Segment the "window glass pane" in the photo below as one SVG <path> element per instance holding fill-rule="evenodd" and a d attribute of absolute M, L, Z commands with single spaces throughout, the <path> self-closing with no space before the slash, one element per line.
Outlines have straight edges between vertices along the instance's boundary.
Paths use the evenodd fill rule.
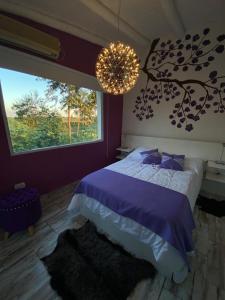
<path fill-rule="evenodd" d="M 0 68 L 0 75 L 2 94 L 13 152 L 17 153 L 42 148 L 82 143 L 93 141 L 101 139 L 102 129 L 101 111 L 102 107 L 102 94 L 99 92 L 69 84 L 16 71 Z"/>

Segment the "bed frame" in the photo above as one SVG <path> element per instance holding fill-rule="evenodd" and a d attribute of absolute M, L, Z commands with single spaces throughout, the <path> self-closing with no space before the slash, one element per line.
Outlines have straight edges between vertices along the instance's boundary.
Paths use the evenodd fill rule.
<path fill-rule="evenodd" d="M 112 240 L 120 244 L 128 251 L 134 254 L 138 257 L 151 262 L 157 269 L 160 272 L 167 277 L 172 279 L 177 283 L 181 283 L 186 277 L 188 273 L 188 269 L 187 266 L 181 258 L 181 262 L 178 261 L 179 255 L 176 257 L 166 257 L 160 262 L 156 260 L 149 246 L 139 242 L 132 235 L 127 232 L 120 231 L 111 221 L 107 221 L 106 218 L 100 217 L 89 209 L 90 205 L 82 205 L 79 213 L 94 222 L 99 230 L 107 235 Z M 133 148 L 143 146 L 157 148 L 161 151 L 165 151 L 171 153 L 184 154 L 188 157 L 198 157 L 204 160 L 219 160 L 223 145 L 219 143 L 185 140 L 164 138 L 130 135 L 123 135 L 122 140 L 122 145 Z M 171 252 L 167 254 L 172 256 Z M 72 207 L 68 209 L 72 209 Z"/>
<path fill-rule="evenodd" d="M 139 146 L 147 146 L 155 148 L 158 148 L 160 152 L 163 151 L 171 153 L 184 154 L 188 157 L 198 157 L 204 160 L 219 160 L 222 152 L 223 147 L 222 143 L 216 142 L 209 142 L 199 141 L 187 140 L 167 138 L 154 137 L 123 134 L 122 137 L 122 145 L 128 147 L 135 148 Z M 225 160 L 225 152 L 222 159 Z"/>

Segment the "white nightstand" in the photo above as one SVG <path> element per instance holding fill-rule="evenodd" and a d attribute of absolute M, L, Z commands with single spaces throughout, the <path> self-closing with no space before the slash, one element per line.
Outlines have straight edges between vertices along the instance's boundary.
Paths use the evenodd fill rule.
<path fill-rule="evenodd" d="M 121 151 L 120 152 L 120 154 L 116 156 L 116 159 L 121 160 L 127 156 L 127 155 L 133 151 L 133 148 L 125 147 L 120 147 L 115 150 Z"/>
<path fill-rule="evenodd" d="M 204 178 L 202 187 L 201 194 L 207 197 L 212 198 L 219 200 L 224 200 L 225 198 L 225 165 L 219 164 L 213 161 L 208 161 L 206 171 Z"/>

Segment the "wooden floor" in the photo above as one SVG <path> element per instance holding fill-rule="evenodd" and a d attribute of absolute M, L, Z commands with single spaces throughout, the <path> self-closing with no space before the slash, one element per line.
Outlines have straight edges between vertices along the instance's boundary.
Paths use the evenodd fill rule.
<path fill-rule="evenodd" d="M 6 241 L 0 241 L 0 299 L 5 300 L 20 299 L 24 300 L 29 299 L 35 300 L 36 299 L 46 300 L 53 299 L 60 299 L 51 288 L 49 284 L 49 276 L 40 260 L 40 258 L 50 253 L 54 249 L 58 234 L 68 228 L 78 228 L 84 224 L 85 219 L 80 217 L 76 218 L 69 213 L 66 209 L 71 197 L 74 185 L 68 185 L 61 189 L 42 196 L 43 212 L 43 216 L 36 226 L 35 236 L 29 237 L 26 232 L 17 233 L 12 236 Z M 144 282 L 139 285 L 129 300 L 162 300 L 181 299 L 212 300 L 216 299 L 225 300 L 225 218 L 217 218 L 202 212 L 196 209 L 195 214 L 197 229 L 194 234 L 194 238 L 196 242 L 196 253 L 191 262 L 192 267 L 192 271 L 183 284 L 177 285 L 173 283 L 159 274 L 151 281 Z"/>

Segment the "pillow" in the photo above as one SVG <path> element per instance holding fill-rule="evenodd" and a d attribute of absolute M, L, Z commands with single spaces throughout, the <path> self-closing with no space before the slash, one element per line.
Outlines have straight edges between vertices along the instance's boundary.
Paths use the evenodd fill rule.
<path fill-rule="evenodd" d="M 144 164 L 149 164 L 160 165 L 161 161 L 161 156 L 159 152 L 157 151 L 145 156 L 144 160 L 141 162 Z"/>
<path fill-rule="evenodd" d="M 135 160 L 139 160 L 143 159 L 142 155 L 139 153 L 141 152 L 150 150 L 146 147 L 139 147 L 137 148 L 125 157 L 127 158 Z"/>
<path fill-rule="evenodd" d="M 154 153 L 158 153 L 158 149 L 153 149 L 149 150 L 146 150 L 139 153 L 143 156 L 147 156 L 150 155 Z"/>
<path fill-rule="evenodd" d="M 190 170 L 196 173 L 197 174 L 202 176 L 202 174 L 204 171 L 206 166 L 205 165 L 205 161 L 200 158 L 192 158 L 188 157 L 190 158 L 185 158 L 184 166 L 184 170 Z"/>
<path fill-rule="evenodd" d="M 170 169 L 179 171 L 183 171 L 184 167 L 184 163 L 185 155 L 168 154 L 168 153 L 163 152 L 162 154 L 162 158 L 160 166 L 160 168 Z"/>

